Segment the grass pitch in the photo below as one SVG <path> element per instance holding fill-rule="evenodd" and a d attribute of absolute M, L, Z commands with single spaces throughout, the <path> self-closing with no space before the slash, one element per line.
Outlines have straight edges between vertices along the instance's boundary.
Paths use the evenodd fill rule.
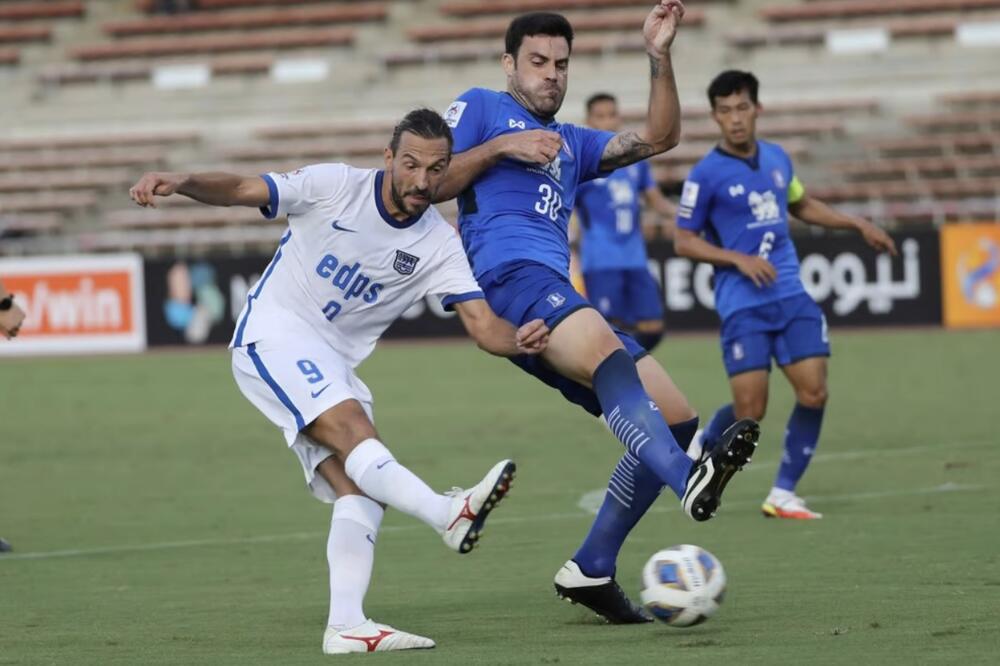
<path fill-rule="evenodd" d="M 603 487 L 621 448 L 594 420 L 509 364 L 464 344 L 383 346 L 360 370 L 375 395 L 376 426 L 398 457 L 440 490 L 475 481 L 496 459 L 512 455 L 520 465 L 514 492 L 491 519 L 481 548 L 466 558 L 447 552 L 434 533 L 399 513 L 387 514 L 366 609 L 372 618 L 437 639 L 436 651 L 366 656 L 369 661 L 408 664 L 863 664 L 992 663 L 1000 646 L 997 630 L 1000 605 L 1000 451 L 998 447 L 1000 332 L 907 331 L 835 334 L 828 409 L 818 455 L 799 489 L 826 518 L 809 524 L 764 520 L 758 510 L 776 469 L 792 393 L 776 372 L 757 459 L 730 486 L 718 518 L 700 525 L 683 516 L 666 493 L 624 546 L 618 580 L 637 595 L 641 565 L 653 551 L 675 543 L 697 543 L 719 556 L 729 576 L 729 594 L 718 615 L 698 628 L 610 627 L 555 598 L 550 578 L 584 536 L 592 517 L 577 505 L 582 496 Z M 330 510 L 307 495 L 297 463 L 277 431 L 240 396 L 231 378 L 227 353 L 220 351 L 125 357 L 1 361 L 0 377 L 0 532 L 18 551 L 0 557 L 0 664 L 317 664 L 339 659 L 319 652 L 327 604 L 325 542 Z M 714 337 L 668 339 L 656 353 L 706 419 L 728 396 Z"/>

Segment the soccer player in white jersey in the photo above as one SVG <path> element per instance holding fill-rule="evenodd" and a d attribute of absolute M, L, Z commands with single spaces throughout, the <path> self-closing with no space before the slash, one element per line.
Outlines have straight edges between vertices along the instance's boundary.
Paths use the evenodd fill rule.
<path fill-rule="evenodd" d="M 248 177 L 217 173 L 149 173 L 129 191 L 136 204 L 151 207 L 155 196 L 181 194 L 210 205 L 259 207 L 265 218 L 287 215 L 289 224 L 273 260 L 250 291 L 231 344 L 234 376 L 243 394 L 283 431 L 288 445 L 301 461 L 307 483 L 315 497 L 334 505 L 327 551 L 330 568 L 330 612 L 322 649 L 329 654 L 434 647 L 434 641 L 368 620 L 361 609 L 372 571 L 374 543 L 386 504 L 421 520 L 439 532 L 449 548 L 464 554 L 476 545 L 486 517 L 507 491 L 516 470 L 513 461 L 503 459 L 473 488 L 439 495 L 399 462 L 381 442 L 372 422 L 372 395 L 353 370 L 370 354 L 383 331 L 414 303 L 429 295 L 439 297 L 444 307 L 456 309 L 466 329 L 484 351 L 505 356 L 539 353 L 545 348 L 549 329 L 538 319 L 517 329 L 493 314 L 472 274 L 457 234 L 430 204 L 446 174 L 453 142 L 449 128 L 436 112 L 421 108 L 408 114 L 397 126 L 385 154 L 385 170 L 357 169 L 344 164 L 318 164 L 287 173 Z"/>

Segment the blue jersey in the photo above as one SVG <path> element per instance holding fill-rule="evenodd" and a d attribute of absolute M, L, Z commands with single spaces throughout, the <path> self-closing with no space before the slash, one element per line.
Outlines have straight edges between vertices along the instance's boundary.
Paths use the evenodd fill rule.
<path fill-rule="evenodd" d="M 774 284 L 760 289 L 735 267 L 715 267 L 715 292 L 716 308 L 723 320 L 735 311 L 761 305 L 805 292 L 799 276 L 799 262 L 789 233 L 787 207 L 802 197 L 802 189 L 795 178 L 791 160 L 779 145 L 758 140 L 756 155 L 750 159 L 739 158 L 716 148 L 693 167 L 682 191 L 677 221 L 678 227 L 704 234 L 706 240 L 725 249 L 766 258 L 774 265 L 778 277 Z"/>
<path fill-rule="evenodd" d="M 642 269 L 646 267 L 647 258 L 644 239 L 642 235 L 640 199 L 645 191 L 655 185 L 648 162 L 641 162 L 616 170 L 605 178 L 596 179 L 581 185 L 577 194 L 576 209 L 581 230 L 581 262 L 583 271 L 619 269 Z"/>
<path fill-rule="evenodd" d="M 544 129 L 560 133 L 563 145 L 556 159 L 544 166 L 505 159 L 482 173 L 459 198 L 459 226 L 464 246 L 477 278 L 499 265 L 514 261 L 534 261 L 569 276 L 568 218 L 575 204 L 577 185 L 600 175 L 599 166 L 604 149 L 613 134 L 553 121 L 547 123 L 538 119 L 506 93 L 474 88 L 461 95 L 447 110 L 444 118 L 454 132 L 454 152 L 462 152 L 507 133 L 536 129 Z"/>

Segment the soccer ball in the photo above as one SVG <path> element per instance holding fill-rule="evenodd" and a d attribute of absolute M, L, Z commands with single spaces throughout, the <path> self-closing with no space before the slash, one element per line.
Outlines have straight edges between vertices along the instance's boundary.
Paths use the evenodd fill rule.
<path fill-rule="evenodd" d="M 717 611 L 724 597 L 726 586 L 726 577 L 722 565 L 715 556 L 698 546 L 685 544 L 671 547 L 655 553 L 644 566 L 642 576 L 644 588 L 641 593 L 641 598 L 646 610 L 659 620 L 676 627 L 692 626 L 705 621 Z"/>

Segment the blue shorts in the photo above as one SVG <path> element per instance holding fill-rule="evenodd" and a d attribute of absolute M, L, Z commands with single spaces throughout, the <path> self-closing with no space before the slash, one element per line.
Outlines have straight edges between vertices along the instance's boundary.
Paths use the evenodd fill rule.
<path fill-rule="evenodd" d="M 619 322 L 627 326 L 634 326 L 638 321 L 655 320 L 662 320 L 664 314 L 661 294 L 657 284 L 652 275 L 644 268 L 638 269 L 618 269 L 586 271 L 583 275 L 588 299 L 605 318 Z"/>
<path fill-rule="evenodd" d="M 772 356 L 780 367 L 811 357 L 826 357 L 830 355 L 826 320 L 821 310 L 808 294 L 801 294 L 761 305 L 738 310 L 722 321 L 721 344 L 725 368 L 729 376 L 760 369 L 770 370 Z"/>
<path fill-rule="evenodd" d="M 502 264 L 480 277 L 478 281 L 484 292 L 487 301 L 495 313 L 515 326 L 520 326 L 534 319 L 543 319 L 549 328 L 553 329 L 568 316 L 579 309 L 593 307 L 590 303 L 576 291 L 568 279 L 550 267 L 535 262 L 519 261 Z M 561 375 L 546 364 L 540 356 L 518 356 L 510 359 L 515 365 L 561 392 L 567 400 L 582 407 L 594 416 L 598 416 L 603 412 L 593 390 Z M 648 353 L 629 335 L 612 327 L 628 352 L 636 361 Z"/>

